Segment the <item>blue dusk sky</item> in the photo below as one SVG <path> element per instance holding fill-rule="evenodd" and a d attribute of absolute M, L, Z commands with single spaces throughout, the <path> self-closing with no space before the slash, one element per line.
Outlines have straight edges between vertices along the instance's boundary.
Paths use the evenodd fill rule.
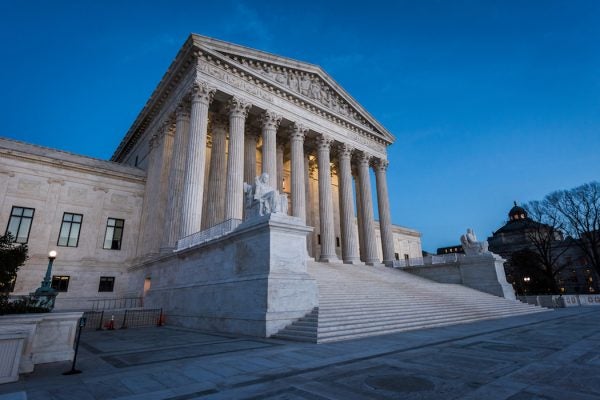
<path fill-rule="evenodd" d="M 345 1 L 111 1 L 4 1 L 0 1 L 0 102 L 1 136 L 108 160 L 189 34 L 193 32 L 320 65 L 396 137 L 396 141 L 389 149 L 390 166 L 388 172 L 393 222 L 422 231 L 424 250 L 455 244 L 467 227 L 472 227 L 482 240 L 503 224 L 514 199 L 520 202 L 541 198 L 548 192 L 600 179 L 600 2 L 596 1 Z"/>

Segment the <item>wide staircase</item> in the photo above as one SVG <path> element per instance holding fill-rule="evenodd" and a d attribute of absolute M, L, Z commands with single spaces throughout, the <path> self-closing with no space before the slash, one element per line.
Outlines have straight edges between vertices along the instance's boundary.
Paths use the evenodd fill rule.
<path fill-rule="evenodd" d="M 320 343 L 344 340 L 411 330 L 443 326 L 540 312 L 551 311 L 544 308 L 498 297 L 455 284 L 440 284 L 402 271 L 381 266 L 350 265 L 309 262 L 308 271 L 317 281 L 319 294 L 319 305 L 304 317 L 277 333 L 276 338 Z"/>

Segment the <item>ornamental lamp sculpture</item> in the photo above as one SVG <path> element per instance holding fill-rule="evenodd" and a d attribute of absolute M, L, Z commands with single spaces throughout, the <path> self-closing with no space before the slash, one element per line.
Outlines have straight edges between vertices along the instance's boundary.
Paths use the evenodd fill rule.
<path fill-rule="evenodd" d="M 53 263 L 57 255 L 57 251 L 51 250 L 48 255 L 48 264 L 46 273 L 41 285 L 35 292 L 31 294 L 32 306 L 45 309 L 50 312 L 54 307 L 55 299 L 57 295 L 57 291 L 53 288 L 51 286 L 52 269 Z"/>

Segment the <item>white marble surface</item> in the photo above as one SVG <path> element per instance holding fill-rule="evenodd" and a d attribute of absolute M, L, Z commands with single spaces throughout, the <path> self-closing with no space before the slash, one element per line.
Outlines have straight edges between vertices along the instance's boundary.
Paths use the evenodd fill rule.
<path fill-rule="evenodd" d="M 52 362 L 72 360 L 74 353 L 73 346 L 79 318 L 83 316 L 81 312 L 53 312 L 51 313 L 23 314 L 0 316 L 0 331 L 13 328 L 26 333 L 26 338 L 23 347 L 19 372 L 24 373 L 33 371 L 35 365 Z"/>
<path fill-rule="evenodd" d="M 458 257 L 458 262 L 441 264 L 427 265 L 415 267 L 403 268 L 403 270 L 441 283 L 461 284 L 471 288 L 505 298 L 514 300 L 516 299 L 514 291 L 512 287 L 506 280 L 504 269 L 504 259 L 492 253 L 488 253 L 477 256 L 464 256 Z"/>
<path fill-rule="evenodd" d="M 296 319 L 304 315 L 317 305 L 317 292 L 315 280 L 306 273 L 306 234 L 311 230 L 300 219 L 281 214 L 271 214 L 244 222 L 231 234 L 199 246 L 131 269 L 133 290 L 142 291 L 141 284 L 150 277 L 152 284 L 144 300 L 145 307 L 163 309 L 169 324 L 202 329 L 264 337 L 269 336 Z"/>
<path fill-rule="evenodd" d="M 20 362 L 24 343 L 28 336 L 27 331 L 14 327 L 10 327 L 0 326 L 0 384 L 10 382 L 14 382 L 18 380 Z"/>

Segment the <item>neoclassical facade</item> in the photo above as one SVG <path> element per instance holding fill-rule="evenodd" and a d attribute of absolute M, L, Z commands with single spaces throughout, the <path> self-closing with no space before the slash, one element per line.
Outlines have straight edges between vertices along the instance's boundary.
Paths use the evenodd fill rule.
<path fill-rule="evenodd" d="M 318 261 L 354 263 L 388 263 L 407 254 L 413 257 L 421 254 L 399 253 L 395 248 L 386 173 L 388 165 L 386 149 L 395 138 L 319 67 L 193 34 L 186 42 L 138 118 L 112 157 L 113 161 L 147 169 L 146 201 L 144 206 L 138 256 L 146 256 L 174 250 L 178 240 L 227 221 L 243 219 L 243 187 L 261 173 L 268 173 L 273 186 L 288 194 L 290 214 L 316 228 L 309 238 L 308 252 Z M 379 210 L 379 236 L 376 232 L 374 206 Z M 375 205 L 372 194 L 373 187 L 377 195 Z"/>
<path fill-rule="evenodd" d="M 109 162 L 0 138 L 0 222 L 9 230 L 27 223 L 28 230 L 22 241 L 30 246 L 30 260 L 19 270 L 13 293 L 26 294 L 37 289 L 46 269 L 48 250 L 58 250 L 52 276 L 61 288 L 57 301 L 57 308 L 87 308 L 93 299 L 146 295 L 151 279 L 153 290 L 158 294 L 164 273 L 151 268 L 172 258 L 185 259 L 191 253 L 182 251 L 182 240 L 231 231 L 244 220 L 244 183 L 252 184 L 257 176 L 267 172 L 272 186 L 287 195 L 289 216 L 307 228 L 304 254 L 318 262 L 361 264 L 391 263 L 395 259 L 421 257 L 420 232 L 391 223 L 386 150 L 395 138 L 319 67 L 197 35 L 191 34 Z M 228 268 L 228 260 L 199 250 L 199 260 L 214 260 L 205 273 L 206 283 Z M 379 222 L 373 218 L 378 207 Z M 307 311 L 299 306 L 298 316 Z M 236 274 L 244 268 L 236 264 Z"/>

